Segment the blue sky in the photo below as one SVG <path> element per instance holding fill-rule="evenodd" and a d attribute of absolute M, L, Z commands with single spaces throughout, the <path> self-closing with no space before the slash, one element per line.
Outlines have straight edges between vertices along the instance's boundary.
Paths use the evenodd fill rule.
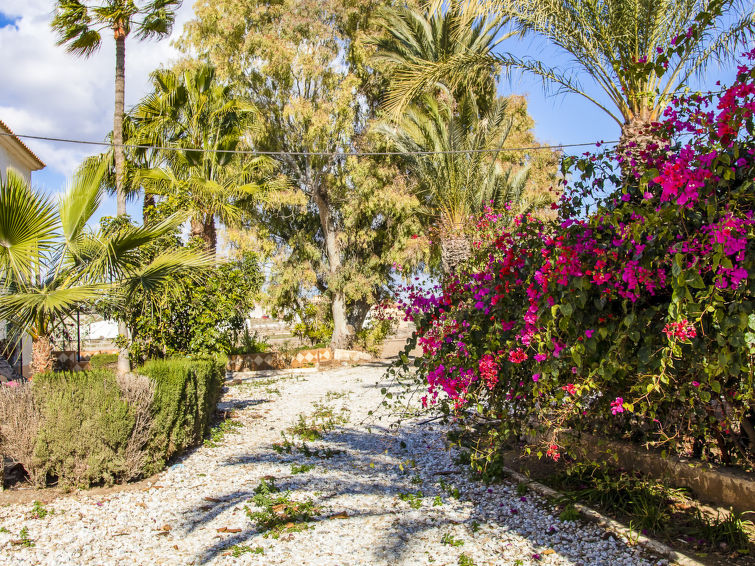
<path fill-rule="evenodd" d="M 87 60 L 67 54 L 63 48 L 55 46 L 55 38 L 50 29 L 52 2 L 48 0 L 3 0 L 0 15 L 0 68 L 3 72 L 4 82 L 0 94 L 0 117 L 17 133 L 101 141 L 112 128 L 113 82 L 113 41 L 105 41 L 101 50 Z M 511 81 L 501 81 L 499 91 L 503 94 L 525 94 L 528 100 L 530 113 L 534 119 L 536 135 L 541 142 L 551 144 L 566 144 L 618 139 L 620 128 L 610 117 L 587 100 L 575 95 L 549 95 L 544 93 L 539 79 L 525 76 L 514 76 Z M 159 65 L 168 63 L 178 55 L 168 41 L 137 42 L 132 39 L 127 45 L 126 103 L 130 107 L 148 91 L 148 73 Z M 28 144 L 48 166 L 33 176 L 35 185 L 52 194 L 61 191 L 76 165 L 90 152 L 91 148 L 29 140 Z M 498 48 L 522 56 L 537 56 L 553 67 L 570 64 L 558 49 L 540 39 L 507 40 Z M 691 84 L 693 88 L 711 89 L 717 80 L 732 81 L 734 66 L 721 69 L 711 68 L 705 79 Z M 173 38 L 180 34 L 181 26 L 193 16 L 192 2 L 187 0 L 179 12 Z M 114 214 L 114 199 L 108 199 L 101 208 L 102 215 Z M 135 202 L 128 209 L 135 218 L 140 218 L 140 203 Z M 600 91 L 585 80 L 589 92 L 600 96 Z"/>

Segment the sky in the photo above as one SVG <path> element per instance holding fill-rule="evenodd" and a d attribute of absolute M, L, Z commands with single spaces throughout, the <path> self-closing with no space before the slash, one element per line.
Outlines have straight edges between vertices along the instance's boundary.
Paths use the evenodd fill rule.
<path fill-rule="evenodd" d="M 105 37 L 101 49 L 88 58 L 78 57 L 55 45 L 56 38 L 50 27 L 54 2 L 50 0 L 1 0 L 0 5 L 0 87 L 0 118 L 17 134 L 102 141 L 111 130 L 114 89 L 114 45 L 111 37 Z M 618 139 L 620 128 L 613 119 L 586 100 L 576 95 L 554 95 L 545 93 L 538 79 L 516 76 L 499 84 L 501 94 L 523 94 L 527 96 L 538 139 L 546 144 L 566 144 Z M 149 91 L 149 73 L 161 65 L 167 65 L 179 55 L 171 45 L 171 40 L 179 36 L 184 23 L 193 17 L 192 0 L 186 0 L 177 15 L 175 28 L 170 39 L 141 41 L 129 38 L 126 49 L 126 109 L 132 106 Z M 24 140 L 48 167 L 33 174 L 33 185 L 50 194 L 60 193 L 77 166 L 86 156 L 96 152 L 90 147 L 33 140 Z M 568 65 L 569 60 L 543 41 L 527 39 L 504 42 L 501 47 L 519 56 L 530 55 L 540 57 L 551 65 Z M 723 69 L 712 68 L 704 80 L 691 85 L 696 88 L 711 88 L 717 79 L 732 80 L 734 66 Z M 112 215 L 115 211 L 115 199 L 109 198 L 101 207 L 101 215 Z M 136 218 L 141 218 L 140 203 L 129 204 L 129 212 Z M 587 88 L 594 95 L 598 89 Z"/>

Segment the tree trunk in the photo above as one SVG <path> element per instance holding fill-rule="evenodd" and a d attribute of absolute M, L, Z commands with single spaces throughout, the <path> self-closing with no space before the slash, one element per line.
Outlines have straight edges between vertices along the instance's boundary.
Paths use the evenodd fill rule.
<path fill-rule="evenodd" d="M 666 145 L 667 141 L 655 131 L 653 126 L 654 120 L 650 115 L 649 110 L 635 115 L 626 121 L 622 128 L 622 132 L 617 148 L 617 155 L 621 160 L 622 177 L 627 180 L 631 174 L 641 176 L 646 167 L 647 157 Z"/>
<path fill-rule="evenodd" d="M 332 289 L 332 284 L 341 267 L 340 247 L 337 240 L 338 235 L 332 212 L 326 197 L 318 191 L 314 191 L 314 200 L 317 205 L 324 237 L 326 251 L 329 267 L 329 276 L 328 287 L 331 298 L 331 306 L 334 328 L 330 344 L 332 348 L 346 348 L 350 346 L 353 334 L 347 320 L 346 303 L 345 294 L 341 288 Z"/>
<path fill-rule="evenodd" d="M 468 259 L 471 254 L 471 245 L 467 237 L 462 233 L 453 233 L 440 236 L 441 250 L 441 257 L 443 272 L 445 277 L 450 277 L 455 273 L 459 265 Z"/>
<path fill-rule="evenodd" d="M 143 222 L 146 223 L 151 215 L 154 211 L 156 204 L 155 196 L 145 190 L 143 200 L 143 211 L 142 209 L 143 217 Z"/>
<path fill-rule="evenodd" d="M 117 27 L 114 32 L 116 51 L 115 88 L 114 126 L 113 133 L 115 168 L 116 182 L 117 216 L 126 215 L 126 199 L 124 183 L 125 157 L 125 151 L 123 147 L 123 130 L 125 87 L 125 32 L 121 27 Z"/>
<path fill-rule="evenodd" d="M 191 236 L 194 237 L 200 238 L 203 242 L 205 250 L 214 256 L 216 252 L 217 242 L 217 233 L 214 215 L 209 214 L 204 217 L 204 219 L 191 218 Z"/>
<path fill-rule="evenodd" d="M 54 368 L 53 346 L 51 341 L 48 336 L 40 336 L 33 341 L 32 346 L 31 375 L 34 376 L 41 373 L 51 372 Z"/>

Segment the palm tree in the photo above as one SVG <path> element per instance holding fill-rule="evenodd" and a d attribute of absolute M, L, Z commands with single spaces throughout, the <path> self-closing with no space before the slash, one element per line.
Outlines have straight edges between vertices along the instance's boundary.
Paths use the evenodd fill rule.
<path fill-rule="evenodd" d="M 429 62 L 441 64 L 459 56 L 472 54 L 483 55 L 489 54 L 509 34 L 499 34 L 502 19 L 498 17 L 470 24 L 461 12 L 459 4 L 453 3 L 446 12 L 437 11 L 431 12 L 406 6 L 400 6 L 383 10 L 380 15 L 379 24 L 384 33 L 373 42 L 376 50 L 372 61 L 384 69 L 388 77 L 399 85 L 405 84 L 415 78 L 414 88 L 406 93 L 396 89 L 388 88 L 386 101 L 389 105 L 402 103 L 393 98 L 398 94 L 407 102 L 413 100 L 425 90 L 448 91 L 448 84 L 442 76 L 417 75 L 417 69 Z M 478 106 L 484 113 L 488 101 L 492 101 L 496 95 L 495 75 L 499 68 L 498 63 L 488 57 L 468 73 L 463 84 L 458 84 L 451 94 L 458 100 L 463 96 L 474 96 Z"/>
<path fill-rule="evenodd" d="M 691 77 L 704 71 L 711 62 L 722 62 L 730 58 L 753 32 L 753 4 L 737 0 L 481 0 L 476 2 L 460 2 L 468 27 L 479 18 L 509 18 L 518 34 L 540 36 L 560 48 L 573 59 L 572 73 L 551 67 L 536 58 L 518 58 L 509 54 L 461 53 L 443 62 L 417 61 L 394 84 L 394 92 L 390 99 L 391 108 L 396 112 L 436 77 L 444 77 L 452 84 L 463 84 L 481 66 L 496 62 L 509 71 L 517 69 L 542 78 L 545 86 L 555 87 L 559 92 L 572 93 L 585 97 L 612 117 L 622 129 L 621 148 L 644 148 L 653 138 L 648 132 L 650 123 L 656 121 L 672 96 L 686 86 Z M 580 83 L 579 78 L 588 77 L 607 97 L 610 103 L 604 104 Z M 443 2 L 434 0 L 431 10 L 440 10 Z"/>
<path fill-rule="evenodd" d="M 138 174 L 138 182 L 150 193 L 170 199 L 176 209 L 190 211 L 191 234 L 203 241 L 207 252 L 215 253 L 217 241 L 216 219 L 225 224 L 236 224 L 240 219 L 245 201 L 255 199 L 273 187 L 274 183 L 257 183 L 254 179 L 269 176 L 274 168 L 274 161 L 266 157 L 246 158 L 235 152 L 243 146 L 244 137 L 254 132 L 256 108 L 232 94 L 231 87 L 216 81 L 214 68 L 204 65 L 180 73 L 170 70 L 155 71 L 152 78 L 154 91 L 138 104 L 131 113 L 135 125 L 133 141 L 137 144 L 155 145 L 169 148 L 158 152 L 159 165 Z"/>
<path fill-rule="evenodd" d="M 57 0 L 52 26 L 59 38 L 58 45 L 66 45 L 69 52 L 88 57 L 100 47 L 102 40 L 101 33 L 106 30 L 112 31 L 116 48 L 114 125 L 113 130 L 114 155 L 116 174 L 117 212 L 119 216 L 126 214 L 126 195 L 124 184 L 125 155 L 123 145 L 123 130 L 125 83 L 125 40 L 133 31 L 138 39 L 157 37 L 163 37 L 170 34 L 175 18 L 175 12 L 180 6 L 183 0 L 155 0 L 139 3 L 134 0 Z"/>
<path fill-rule="evenodd" d="M 52 370 L 52 334 L 76 310 L 108 294 L 124 302 L 138 290 L 153 292 L 174 274 L 194 273 L 212 264 L 207 256 L 184 250 L 166 250 L 146 262 L 142 248 L 174 230 L 184 221 L 182 216 L 174 216 L 156 224 L 140 226 L 125 224 L 115 230 L 91 229 L 86 226 L 98 208 L 103 193 L 101 180 L 104 170 L 102 166 L 95 172 L 79 173 L 56 207 L 45 197 L 33 191 L 22 177 L 9 170 L 6 182 L 0 183 L 0 237 L 3 241 L 0 251 L 0 319 L 9 320 L 18 333 L 28 332 L 33 341 L 32 374 Z"/>
<path fill-rule="evenodd" d="M 543 205 L 546 198 L 526 192 L 529 169 L 525 164 L 505 164 L 501 158 L 512 124 L 508 99 L 499 97 L 493 100 L 486 112 L 481 115 L 472 97 L 464 97 L 458 104 L 441 97 L 426 95 L 419 104 L 410 105 L 399 124 L 383 123 L 376 128 L 389 138 L 397 150 L 406 154 L 404 158 L 406 170 L 417 180 L 419 196 L 424 205 L 426 223 L 439 231 L 442 269 L 446 276 L 452 274 L 460 264 L 470 256 L 471 248 L 466 229 L 471 218 L 481 214 L 488 205 L 500 211 L 508 204 L 513 215 Z"/>

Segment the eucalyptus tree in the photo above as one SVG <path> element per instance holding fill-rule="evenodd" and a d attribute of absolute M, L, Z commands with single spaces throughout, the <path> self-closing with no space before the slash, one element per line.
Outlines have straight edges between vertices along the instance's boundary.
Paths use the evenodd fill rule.
<path fill-rule="evenodd" d="M 470 219 L 480 216 L 488 206 L 500 212 L 508 209 L 512 215 L 529 211 L 543 205 L 549 199 L 545 194 L 526 190 L 530 171 L 529 165 L 507 162 L 504 158 L 506 144 L 514 122 L 508 98 L 496 97 L 490 102 L 485 112 L 480 113 L 473 97 L 464 97 L 458 102 L 447 98 L 427 95 L 415 104 L 409 106 L 398 124 L 387 122 L 378 126 L 376 130 L 389 137 L 395 149 L 402 152 L 406 168 L 416 180 L 425 224 L 438 231 L 441 262 L 444 274 L 448 276 L 470 255 L 471 247 L 467 232 Z"/>
<path fill-rule="evenodd" d="M 52 28 L 58 35 L 58 45 L 65 45 L 69 52 L 88 57 L 100 48 L 102 41 L 102 35 L 105 31 L 112 33 L 115 44 L 115 95 L 113 137 L 118 216 L 126 214 L 125 167 L 125 155 L 123 145 L 123 129 L 125 90 L 125 58 L 126 38 L 133 34 L 139 39 L 168 36 L 172 29 L 176 12 L 183 0 L 152 0 L 141 2 L 133 0 L 56 0 Z"/>
<path fill-rule="evenodd" d="M 692 77 L 701 75 L 711 63 L 721 63 L 731 59 L 753 36 L 753 4 L 742 0 L 482 0 L 477 2 L 464 1 L 460 5 L 469 25 L 480 18 L 509 18 L 515 31 L 522 36 L 540 37 L 558 47 L 571 58 L 571 68 L 565 69 L 553 68 L 537 57 L 518 58 L 510 54 L 463 54 L 439 65 L 423 65 L 419 61 L 414 67 L 415 76 L 410 75 L 396 86 L 392 100 L 394 109 L 401 106 L 425 76 L 444 75 L 453 83 L 466 80 L 479 66 L 496 62 L 508 71 L 519 70 L 541 78 L 547 88 L 584 97 L 606 113 L 621 127 L 621 149 L 630 154 L 654 140 L 648 126 L 658 119 L 674 94 L 684 89 Z M 432 10 L 442 10 L 442 2 L 434 0 Z M 602 91 L 607 102 L 597 95 Z"/>
<path fill-rule="evenodd" d="M 241 219 L 244 203 L 264 196 L 266 192 L 282 187 L 274 175 L 275 162 L 267 156 L 247 156 L 238 151 L 249 147 L 243 140 L 255 131 L 260 115 L 253 105 L 233 93 L 231 86 L 218 82 L 214 68 L 208 65 L 197 65 L 182 72 L 175 70 L 157 70 L 152 75 L 153 92 L 147 95 L 130 113 L 135 125 L 131 141 L 136 145 L 162 147 L 156 153 L 153 167 L 138 172 L 136 179 L 146 192 L 170 201 L 169 207 L 189 212 L 192 235 L 202 240 L 208 252 L 215 254 L 217 242 L 216 219 L 225 224 L 237 224 Z"/>
<path fill-rule="evenodd" d="M 146 261 L 141 249 L 175 230 L 183 221 L 182 216 L 173 216 L 159 223 L 137 226 L 123 223 L 115 229 L 92 229 L 88 225 L 102 198 L 101 169 L 79 174 L 56 205 L 43 195 L 33 191 L 23 178 L 9 169 L 6 182 L 0 183 L 0 236 L 5 244 L 0 247 L 0 318 L 7 320 L 18 333 L 28 333 L 33 340 L 32 374 L 51 370 L 53 365 L 51 336 L 55 330 L 66 322 L 76 310 L 106 296 L 125 302 L 137 291 L 155 292 L 172 276 L 183 273 L 197 273 L 210 264 L 209 257 L 187 250 L 167 249 Z"/>
<path fill-rule="evenodd" d="M 393 263 L 404 262 L 416 221 L 411 212 L 416 200 L 393 163 L 386 159 L 359 158 L 348 154 L 376 147 L 366 132 L 379 104 L 376 85 L 381 83 L 365 60 L 372 49 L 366 42 L 376 31 L 375 14 L 391 0 L 201 0 L 195 4 L 196 19 L 186 25 L 181 47 L 216 66 L 220 75 L 259 108 L 261 132 L 253 141 L 254 150 L 273 152 L 280 171 L 288 181 L 287 188 L 272 195 L 266 210 L 255 215 L 255 224 L 275 245 L 280 262 L 275 264 L 270 293 L 291 305 L 295 296 L 303 302 L 317 295 L 326 299 L 334 323 L 331 346 L 346 347 L 364 318 L 364 305 L 377 302 L 392 283 L 390 275 Z"/>

